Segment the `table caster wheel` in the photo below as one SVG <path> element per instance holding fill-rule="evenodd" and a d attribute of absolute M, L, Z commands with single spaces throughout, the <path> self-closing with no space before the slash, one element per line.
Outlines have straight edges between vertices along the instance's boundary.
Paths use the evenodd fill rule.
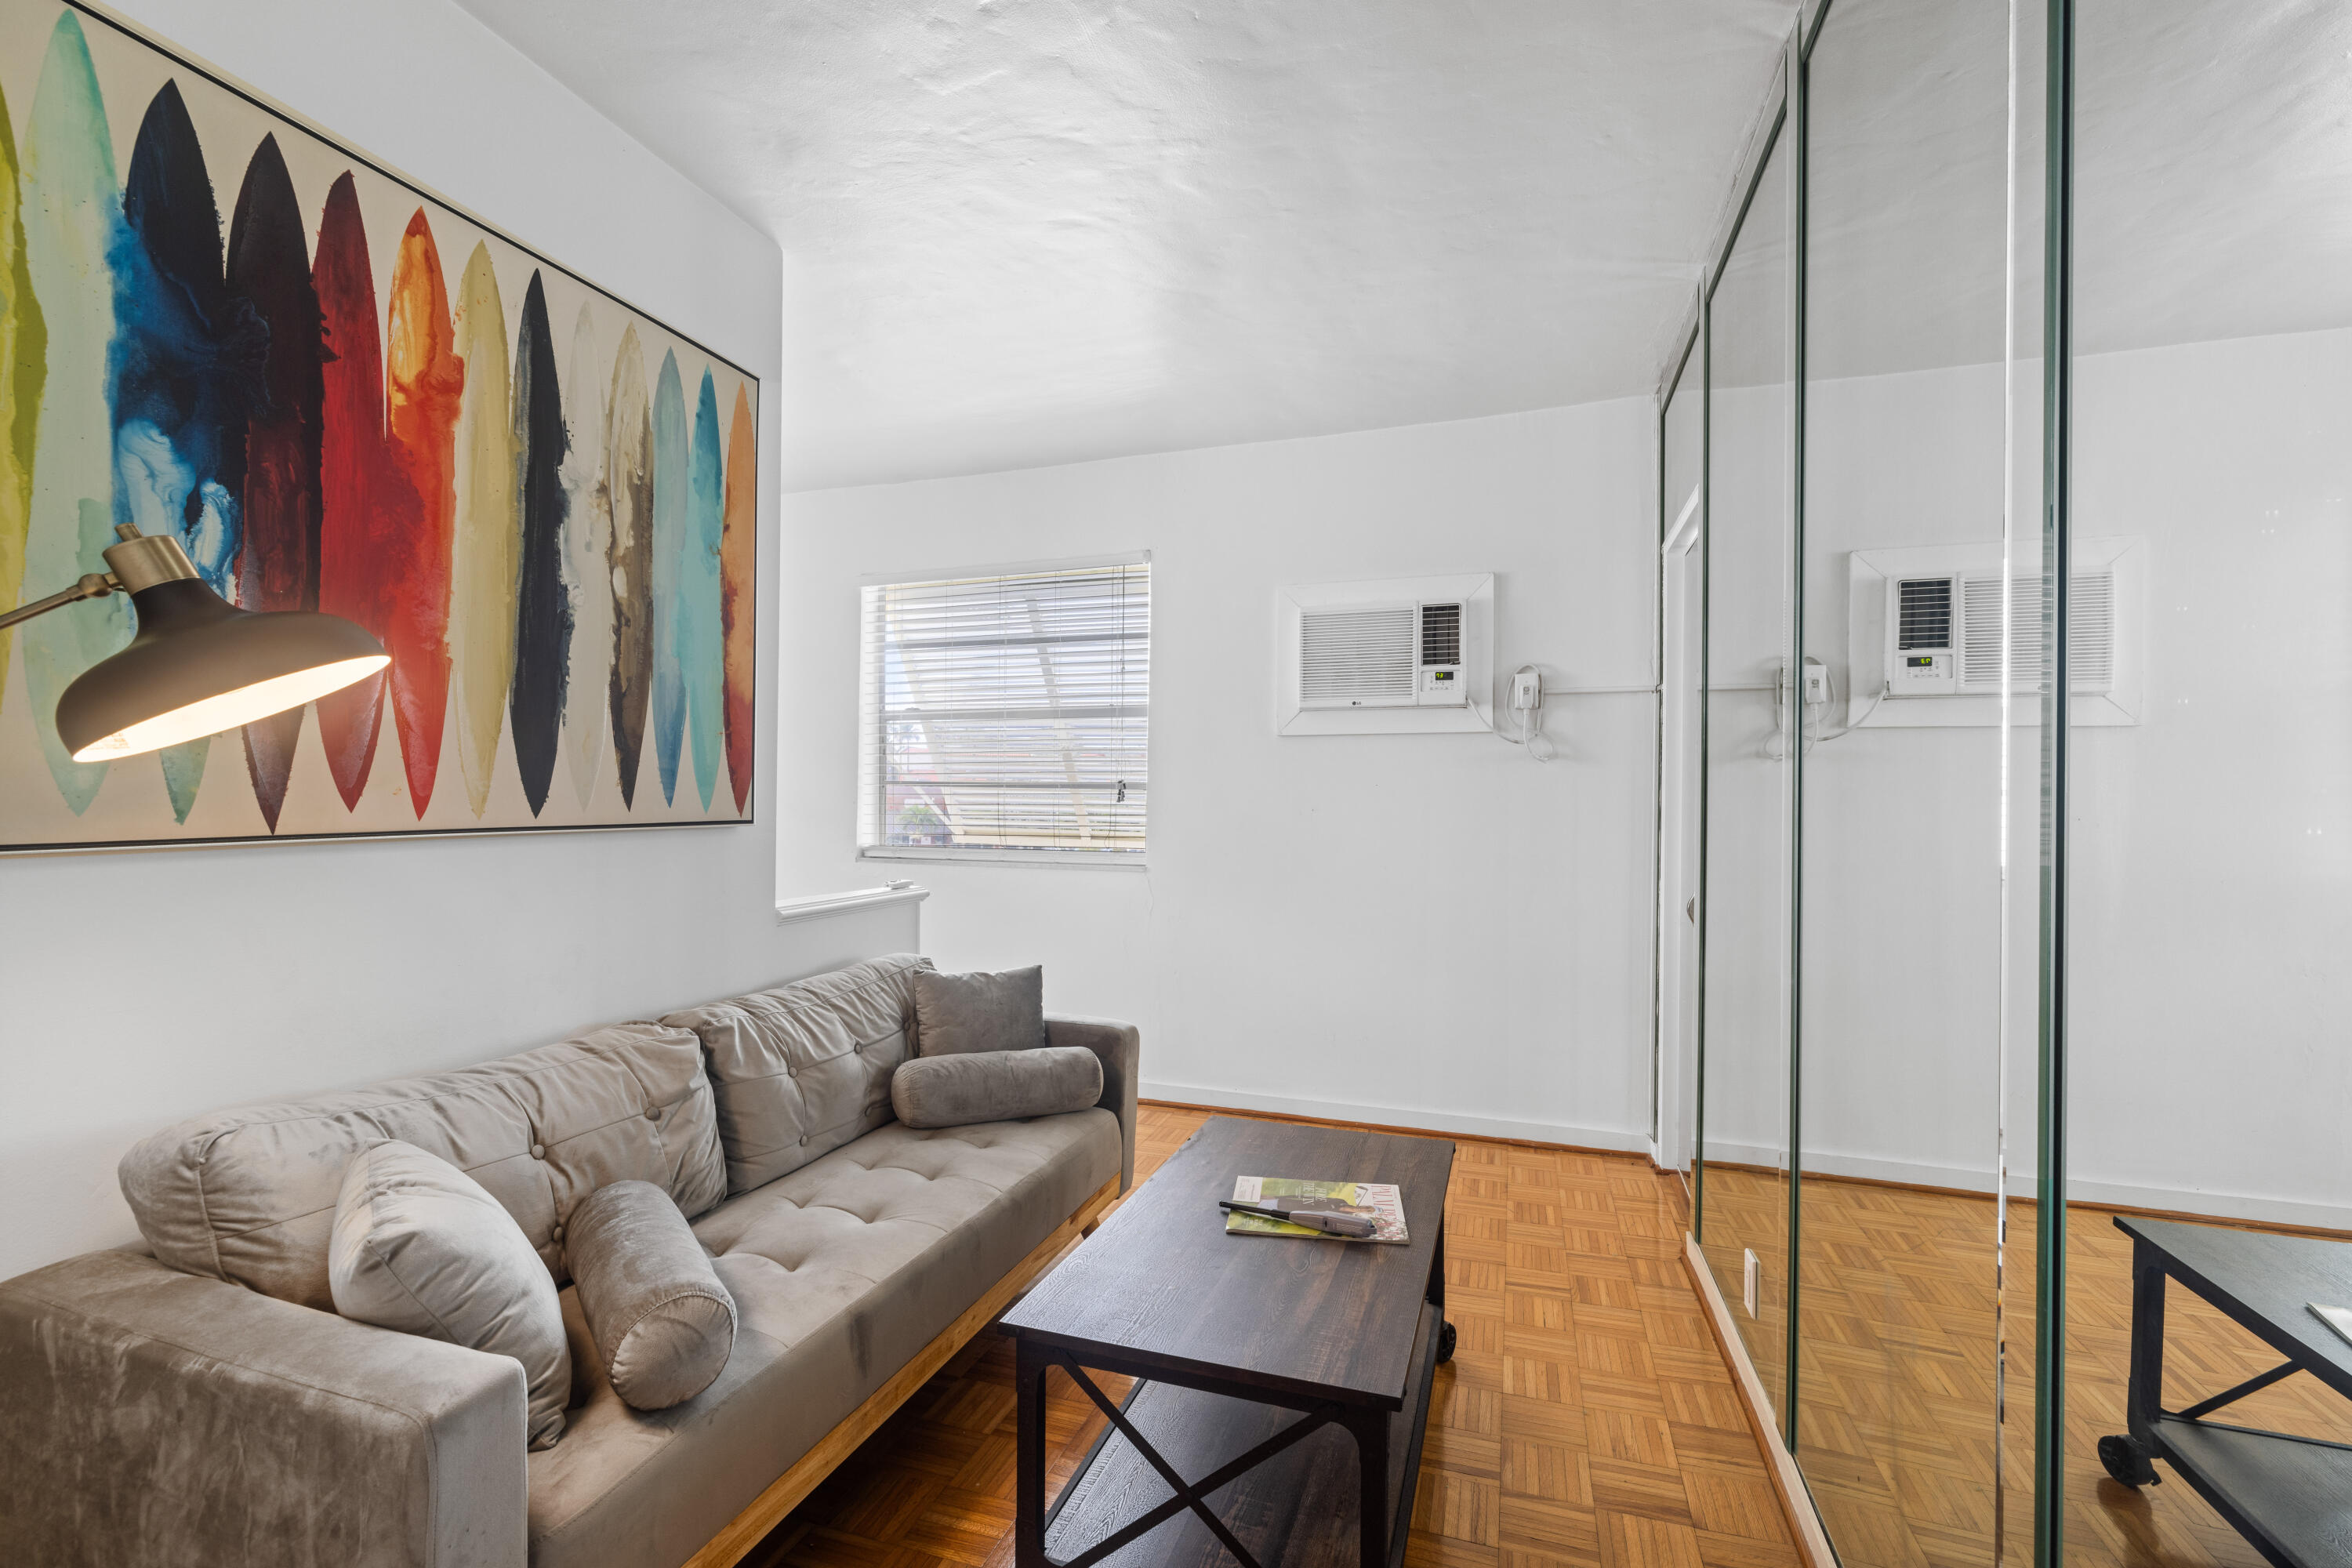
<path fill-rule="evenodd" d="M 1442 1364 L 1452 1360 L 1456 1348 L 1457 1335 L 1455 1326 L 1449 1322 L 1442 1322 L 1437 1343 L 1437 1362 Z"/>
<path fill-rule="evenodd" d="M 2126 1435 L 2102 1436 L 2097 1445 L 2098 1457 L 2109 1475 L 2119 1483 L 2137 1489 L 2160 1481 L 2150 1458 L 2135 1440 Z"/>

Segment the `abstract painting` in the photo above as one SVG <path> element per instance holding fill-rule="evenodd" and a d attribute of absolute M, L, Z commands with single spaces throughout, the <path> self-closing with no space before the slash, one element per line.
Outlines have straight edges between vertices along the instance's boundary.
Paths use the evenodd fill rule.
<path fill-rule="evenodd" d="M 96 570 L 119 522 L 179 537 L 205 583 L 246 609 L 323 609 L 366 626 L 393 657 L 383 673 L 311 705 L 227 733 L 108 764 L 72 762 L 52 728 L 57 698 L 79 672 L 129 641 L 134 616 L 122 595 L 72 605 L 0 635 L 0 850 L 749 821 L 752 809 L 759 383 L 737 365 L 103 13 L 53 0 L 0 0 L 0 607 L 44 596 Z"/>

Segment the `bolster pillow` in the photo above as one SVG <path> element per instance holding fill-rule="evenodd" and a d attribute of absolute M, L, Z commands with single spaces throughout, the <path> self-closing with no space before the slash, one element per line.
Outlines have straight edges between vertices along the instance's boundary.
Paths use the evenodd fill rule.
<path fill-rule="evenodd" d="M 1058 1047 L 920 1058 L 899 1064 L 891 1079 L 891 1102 L 899 1121 L 919 1130 L 1023 1119 L 1079 1110 L 1097 1105 L 1104 1090 L 1100 1058 L 1084 1047 Z"/>
<path fill-rule="evenodd" d="M 632 1179 L 600 1188 L 572 1212 L 566 1246 L 579 1302 L 599 1359 L 621 1399 L 638 1410 L 661 1410 L 696 1396 L 718 1378 L 731 1354 L 737 1323 L 735 1305 L 675 1201 L 658 1186 Z"/>

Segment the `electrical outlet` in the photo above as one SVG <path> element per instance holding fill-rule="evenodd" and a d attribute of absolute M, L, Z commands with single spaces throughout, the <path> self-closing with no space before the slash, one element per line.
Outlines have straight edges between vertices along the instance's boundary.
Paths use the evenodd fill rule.
<path fill-rule="evenodd" d="M 1801 663 L 1802 701 L 1809 706 L 1817 706 L 1827 703 L 1831 699 L 1828 673 L 1825 666 L 1820 660 L 1808 657 Z"/>
<path fill-rule="evenodd" d="M 1516 710 L 1531 710 L 1541 703 L 1541 678 L 1539 673 L 1532 670 L 1517 672 L 1512 679 L 1509 707 Z"/>
<path fill-rule="evenodd" d="M 1743 1249 L 1743 1299 L 1746 1310 L 1752 1319 L 1757 1316 L 1760 1281 L 1760 1260 L 1753 1249 Z"/>

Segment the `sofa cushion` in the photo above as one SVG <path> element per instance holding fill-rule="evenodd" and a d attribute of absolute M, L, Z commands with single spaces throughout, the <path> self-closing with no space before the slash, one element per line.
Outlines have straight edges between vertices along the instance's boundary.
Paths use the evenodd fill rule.
<path fill-rule="evenodd" d="M 1116 1117 L 1096 1109 L 1029 1121 L 922 1131 L 894 1122 L 766 1186 L 730 1200 L 694 1225 L 739 1309 L 734 1353 L 716 1383 L 694 1399 L 657 1413 L 635 1412 L 618 1398 L 585 1343 L 575 1292 L 564 1292 L 575 1357 L 588 1385 L 560 1446 L 530 1456 L 530 1530 L 533 1568 L 672 1568 L 691 1555 L 1119 1172 L 1122 1140 Z"/>
<path fill-rule="evenodd" d="M 620 1396 L 637 1410 L 665 1409 L 699 1394 L 720 1373 L 730 1353 L 736 1326 L 734 1305 L 686 1219 L 667 1195 L 648 1183 L 625 1182 L 602 1189 L 575 1210 L 566 1241 L 581 1311 L 594 1341 L 596 1359 Z"/>
<path fill-rule="evenodd" d="M 118 1176 L 140 1228 L 162 1261 L 189 1272 L 230 1280 L 271 1296 L 332 1311 L 327 1256 L 338 1191 L 352 1154 L 391 1138 L 413 1144 L 457 1166 L 500 1201 L 559 1281 L 563 1278 L 559 1228 L 572 1208 L 600 1186 L 632 1178 L 658 1184 L 691 1216 L 724 1196 L 725 1182 L 710 1088 L 693 1034 L 638 1022 L 616 1026 L 478 1066 L 306 1100 L 256 1105 L 184 1122 L 148 1137 L 123 1157 Z"/>
<path fill-rule="evenodd" d="M 1046 1042 L 1043 1004 L 1042 965 L 1017 970 L 947 974 L 928 972 L 915 976 L 914 994 L 920 1056 L 934 1057 L 1042 1047 Z"/>
<path fill-rule="evenodd" d="M 928 958 L 901 954 L 875 959 L 775 989 L 706 1004 L 667 1016 L 663 1024 L 690 1030 L 700 1038 L 708 1057 L 730 1194 L 745 1193 L 799 1168 L 890 1121 L 889 1081 L 896 1066 L 912 1055 L 912 976 L 930 967 Z"/>
<path fill-rule="evenodd" d="M 562 1432 L 572 1380 L 570 1355 L 555 1286 L 522 1233 L 497 1200 L 450 1163 L 403 1142 L 386 1141 L 352 1157 L 341 1186 L 331 1249 L 331 1279 L 336 1310 L 345 1318 L 509 1357 L 523 1366 L 528 1386 L 530 1447 L 551 1447 Z"/>
<path fill-rule="evenodd" d="M 902 1064 L 891 1081 L 892 1104 L 899 1120 L 912 1128 L 932 1129 L 1062 1113 L 1095 1106 L 1103 1094 L 1104 1075 L 1099 1058 L 1084 1047 L 1066 1047 L 993 1051 L 920 1058 Z"/>

